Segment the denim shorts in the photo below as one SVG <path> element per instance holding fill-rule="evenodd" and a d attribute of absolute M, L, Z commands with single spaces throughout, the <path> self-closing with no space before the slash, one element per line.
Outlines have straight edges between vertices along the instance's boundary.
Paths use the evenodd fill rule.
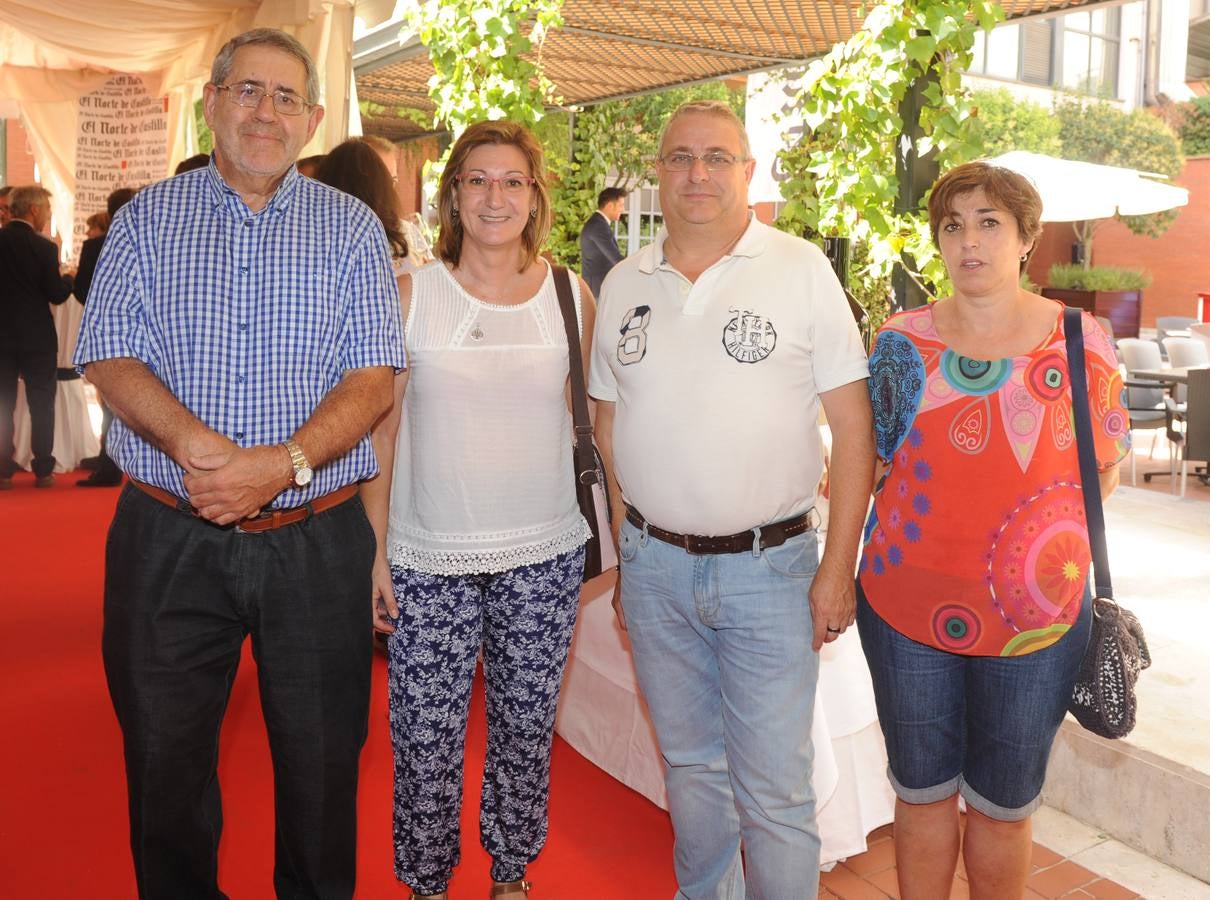
<path fill-rule="evenodd" d="M 992 819 L 1015 822 L 1026 818 L 1038 807 L 1052 743 L 1063 719 L 1090 633 L 1091 599 L 1087 592 L 1077 621 L 1056 643 L 1039 651 L 1018 657 L 963 656 L 915 642 L 892 628 L 872 609 L 858 585 L 857 624 L 872 678 L 878 714 L 888 753 L 888 775 L 898 797 L 906 803 L 925 804 L 943 800 L 959 791 L 969 806 Z"/>

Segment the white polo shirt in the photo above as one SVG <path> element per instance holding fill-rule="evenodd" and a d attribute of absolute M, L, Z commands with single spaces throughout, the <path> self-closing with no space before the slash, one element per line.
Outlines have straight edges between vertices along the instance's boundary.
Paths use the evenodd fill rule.
<path fill-rule="evenodd" d="M 866 354 L 842 290 L 824 254 L 814 245 L 753 220 L 732 250 L 691 283 L 664 260 L 663 245 L 668 233 L 662 228 L 655 242 L 613 267 L 601 289 L 590 369 L 589 393 L 597 399 L 616 402 L 612 441 L 616 476 L 625 498 L 655 526 L 681 533 L 721 536 L 792 517 L 812 507 L 823 469 L 822 448 L 818 430 L 819 394 L 868 377 Z"/>

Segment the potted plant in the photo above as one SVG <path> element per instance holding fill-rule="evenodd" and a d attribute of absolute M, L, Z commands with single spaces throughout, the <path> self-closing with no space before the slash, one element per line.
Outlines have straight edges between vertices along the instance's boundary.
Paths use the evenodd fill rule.
<path fill-rule="evenodd" d="M 1097 316 L 1107 318 L 1113 326 L 1114 337 L 1138 337 L 1139 331 L 1142 290 L 1151 284 L 1151 276 L 1143 270 L 1105 266 L 1093 266 L 1086 268 L 1079 264 L 1056 264 L 1050 269 L 1047 287 L 1041 291 L 1042 295 L 1088 311 Z"/>

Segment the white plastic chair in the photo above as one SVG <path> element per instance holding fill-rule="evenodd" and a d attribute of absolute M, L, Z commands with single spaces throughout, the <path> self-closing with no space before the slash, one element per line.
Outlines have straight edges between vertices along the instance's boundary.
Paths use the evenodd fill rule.
<path fill-rule="evenodd" d="M 1189 329 L 1193 340 L 1201 342 L 1206 348 L 1208 355 L 1210 355 L 1210 323 L 1197 322 L 1190 325 Z"/>
<path fill-rule="evenodd" d="M 1177 368 L 1210 364 L 1210 356 L 1205 345 L 1191 337 L 1185 338 L 1167 337 L 1162 341 L 1171 366 Z M 1174 399 L 1178 405 L 1183 407 L 1187 402 L 1188 386 L 1178 384 L 1174 392 Z"/>
<path fill-rule="evenodd" d="M 1122 338 L 1117 343 L 1125 370 L 1125 384 L 1127 388 L 1127 407 L 1131 420 L 1131 431 L 1153 430 L 1153 438 L 1149 458 L 1154 458 L 1155 442 L 1161 430 L 1167 429 L 1167 414 L 1164 401 L 1166 391 L 1164 383 L 1148 380 L 1135 379 L 1132 373 L 1136 370 L 1157 370 L 1162 368 L 1160 347 L 1156 342 L 1132 338 Z M 1137 452 L 1131 452 L 1131 485 L 1137 484 Z M 1170 469 L 1172 462 L 1172 449 L 1169 443 Z"/>
<path fill-rule="evenodd" d="M 1198 321 L 1194 318 L 1186 316 L 1161 316 L 1156 318 L 1156 340 L 1158 344 L 1163 345 L 1164 340 L 1168 337 L 1170 332 L 1185 330 Z"/>

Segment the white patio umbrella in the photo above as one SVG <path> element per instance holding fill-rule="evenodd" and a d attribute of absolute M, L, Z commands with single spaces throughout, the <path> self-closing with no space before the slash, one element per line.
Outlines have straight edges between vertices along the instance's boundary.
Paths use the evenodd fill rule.
<path fill-rule="evenodd" d="M 1156 180 L 1163 176 L 1131 169 L 1062 159 L 1025 151 L 1011 151 L 986 161 L 1014 171 L 1031 180 L 1038 190 L 1043 202 L 1042 221 L 1050 222 L 1095 220 L 1119 215 L 1141 215 L 1160 212 L 1188 204 L 1188 193 L 1186 189 Z"/>

